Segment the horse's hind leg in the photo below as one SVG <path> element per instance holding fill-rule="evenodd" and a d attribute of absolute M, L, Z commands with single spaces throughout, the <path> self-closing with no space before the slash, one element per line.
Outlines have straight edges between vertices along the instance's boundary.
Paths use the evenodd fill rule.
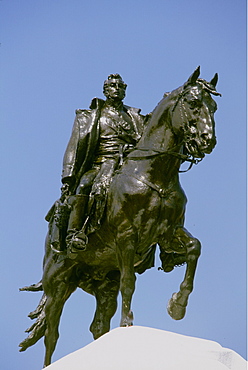
<path fill-rule="evenodd" d="M 174 293 L 172 297 L 169 301 L 167 309 L 171 317 L 176 320 L 180 320 L 185 316 L 186 308 L 188 301 L 189 294 L 193 291 L 193 285 L 196 268 L 198 259 L 200 255 L 201 249 L 201 245 L 198 239 L 194 238 L 185 228 L 178 228 L 175 234 L 175 236 L 179 243 L 186 248 L 186 253 L 187 265 L 185 274 L 184 279 L 180 286 L 180 289 L 178 293 Z"/>
<path fill-rule="evenodd" d="M 75 289 L 71 289 L 64 283 L 60 283 L 52 293 L 47 295 L 47 301 L 45 307 L 46 326 L 45 337 L 45 344 L 46 350 L 44 363 L 44 367 L 45 367 L 51 364 L 51 358 L 56 346 L 59 335 L 59 331 L 58 330 L 60 319 L 64 305 L 66 301 Z"/>
<path fill-rule="evenodd" d="M 90 331 L 91 331 L 95 340 L 110 330 L 110 323 L 111 319 L 115 313 L 117 308 L 117 298 L 119 291 L 120 280 L 119 271 L 114 271 L 107 276 L 104 281 L 98 281 L 94 289 L 94 294 L 96 298 L 97 303 L 96 310 L 93 321 L 90 327 Z"/>

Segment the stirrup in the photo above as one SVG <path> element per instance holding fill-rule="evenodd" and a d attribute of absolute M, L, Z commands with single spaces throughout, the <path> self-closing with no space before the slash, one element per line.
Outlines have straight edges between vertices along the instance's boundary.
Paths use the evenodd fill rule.
<path fill-rule="evenodd" d="M 60 248 L 60 244 L 58 242 L 54 242 L 50 244 L 50 248 L 53 249 L 51 250 L 57 254 L 62 255 L 62 254 L 64 255 L 66 254 L 65 250 L 61 250 Z"/>

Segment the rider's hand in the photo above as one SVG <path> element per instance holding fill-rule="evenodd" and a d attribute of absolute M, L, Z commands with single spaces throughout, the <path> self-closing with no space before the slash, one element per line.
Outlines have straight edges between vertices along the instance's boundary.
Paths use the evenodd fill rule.
<path fill-rule="evenodd" d="M 70 185 L 68 183 L 64 183 L 61 188 L 61 197 L 67 196 L 70 195 Z"/>

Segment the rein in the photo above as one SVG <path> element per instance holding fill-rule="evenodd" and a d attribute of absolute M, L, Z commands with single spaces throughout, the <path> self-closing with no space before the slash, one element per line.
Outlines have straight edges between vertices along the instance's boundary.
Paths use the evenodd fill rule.
<path fill-rule="evenodd" d="M 187 172 L 192 168 L 193 164 L 198 164 L 203 158 L 199 160 L 195 158 L 188 155 L 170 151 L 161 152 L 163 151 L 152 150 L 155 151 L 156 153 L 138 157 L 132 157 L 128 156 L 128 159 L 134 160 L 138 160 L 151 159 L 154 157 L 161 155 L 165 155 L 167 154 L 172 155 L 184 161 L 186 161 L 190 162 L 188 169 L 180 171 L 179 169 L 178 173 L 183 173 Z M 134 174 L 130 175 L 130 176 L 141 182 L 157 192 L 161 198 L 165 198 L 166 196 L 166 191 L 162 188 L 146 179 L 142 177 L 135 176 Z M 138 150 L 144 151 L 148 151 L 151 149 L 141 148 L 135 148 Z"/>
<path fill-rule="evenodd" d="M 193 164 L 198 164 L 204 158 L 198 159 L 197 159 L 189 155 L 185 154 L 178 153 L 171 150 L 165 151 L 160 151 L 153 149 L 152 150 L 157 153 L 141 156 L 128 156 L 127 158 L 131 160 L 140 160 L 151 159 L 157 156 L 163 155 L 167 155 L 168 154 L 178 158 L 184 161 L 190 162 L 190 164 L 187 170 L 178 171 L 179 173 L 183 173 L 187 172 L 192 168 Z M 142 151 L 147 151 L 147 152 L 152 149 L 142 148 L 137 148 L 137 147 L 134 149 Z"/>

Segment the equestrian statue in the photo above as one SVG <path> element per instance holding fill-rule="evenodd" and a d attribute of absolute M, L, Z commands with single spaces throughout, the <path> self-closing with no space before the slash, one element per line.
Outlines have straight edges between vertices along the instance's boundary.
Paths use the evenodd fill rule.
<path fill-rule="evenodd" d="M 187 200 L 179 181 L 180 166 L 184 162 L 189 162 L 189 169 L 203 159 L 205 155 L 211 153 L 216 144 L 214 113 L 218 107 L 212 96 L 220 95 L 216 90 L 218 77 L 216 73 L 210 82 L 200 78 L 199 66 L 184 84 L 170 93 L 166 93 L 151 114 L 141 115 L 140 110 L 123 104 L 127 86 L 119 74 L 111 74 L 104 83 L 103 90 L 106 100 L 94 98 L 88 110 L 77 110 L 71 137 L 64 156 L 63 166 L 61 196 L 51 208 L 46 217 L 49 224 L 45 245 L 45 254 L 43 264 L 43 275 L 40 282 L 20 289 L 28 291 L 43 291 L 43 295 L 36 309 L 28 315 L 37 321 L 27 330 L 29 336 L 20 343 L 20 351 L 24 351 L 44 336 L 46 350 L 45 355 L 44 367 L 49 366 L 59 335 L 58 327 L 64 304 L 73 292 L 79 287 L 96 298 L 96 311 L 90 328 L 95 340 L 110 330 L 110 322 L 117 309 L 117 295 L 121 291 L 122 303 L 120 327 L 133 325 L 133 314 L 131 310 L 131 302 L 135 287 L 136 273 L 141 274 L 153 266 L 156 248 L 160 249 L 161 271 L 170 272 L 177 266 L 186 264 L 186 271 L 178 292 L 173 294 L 167 308 L 169 315 L 177 321 L 184 317 L 189 296 L 192 291 L 197 262 L 201 251 L 201 243 L 184 227 L 185 209 Z"/>

